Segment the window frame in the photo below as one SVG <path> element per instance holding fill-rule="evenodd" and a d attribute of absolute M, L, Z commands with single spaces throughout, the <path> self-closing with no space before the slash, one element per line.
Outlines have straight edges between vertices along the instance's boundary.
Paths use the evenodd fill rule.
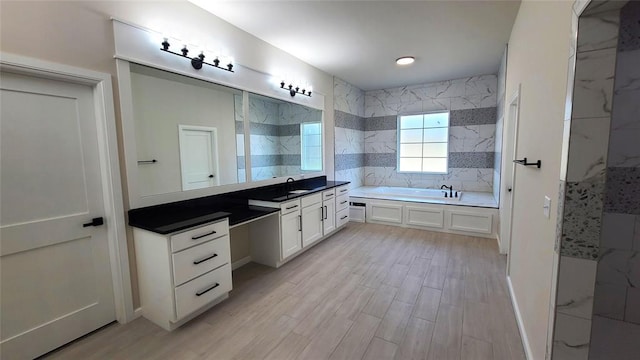
<path fill-rule="evenodd" d="M 322 120 L 318 122 L 306 122 L 300 123 L 300 171 L 313 172 L 323 171 L 324 164 L 323 163 L 324 159 L 323 146 L 323 125 Z M 304 141 L 304 137 L 303 127 L 308 124 L 319 124 L 320 128 L 320 146 L 319 144 L 320 152 L 320 169 L 309 169 L 304 167 L 305 163 L 305 151 L 306 149 Z"/>
<path fill-rule="evenodd" d="M 448 175 L 449 173 L 450 135 L 450 110 L 435 110 L 433 111 L 424 111 L 404 113 L 397 115 L 397 125 L 396 134 L 397 138 L 396 145 L 396 173 L 403 174 L 439 175 Z M 401 147 L 401 141 L 400 137 L 401 127 L 401 118 L 407 116 L 438 114 L 442 113 L 446 113 L 448 118 L 447 127 L 446 158 L 446 170 L 443 172 L 415 171 L 400 171 Z M 422 129 L 424 132 L 424 122 Z M 424 144 L 424 138 L 421 144 Z"/>

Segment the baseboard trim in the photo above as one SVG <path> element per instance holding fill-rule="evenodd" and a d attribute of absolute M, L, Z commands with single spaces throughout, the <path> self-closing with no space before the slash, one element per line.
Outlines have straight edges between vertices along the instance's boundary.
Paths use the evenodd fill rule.
<path fill-rule="evenodd" d="M 243 258 L 238 260 L 237 261 L 232 263 L 232 271 L 237 269 L 251 262 L 251 257 L 249 256 L 247 256 Z"/>
<path fill-rule="evenodd" d="M 135 309 L 133 315 L 133 319 L 135 319 L 142 316 L 142 307 L 139 307 Z"/>
<path fill-rule="evenodd" d="M 507 282 L 510 296 L 516 317 L 517 322 L 521 337 L 525 353 L 526 359 L 530 360 L 534 359 L 528 339 L 528 337 L 525 329 L 515 293 L 512 286 L 511 278 L 507 275 Z"/>

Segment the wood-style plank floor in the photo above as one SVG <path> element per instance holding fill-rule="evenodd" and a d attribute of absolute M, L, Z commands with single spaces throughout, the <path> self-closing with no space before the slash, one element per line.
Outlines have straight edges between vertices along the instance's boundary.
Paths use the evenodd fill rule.
<path fill-rule="evenodd" d="M 124 325 L 113 324 L 74 342 L 48 355 L 52 359 L 321 359 L 461 359 L 525 359 L 505 279 L 505 257 L 498 254 L 495 240 L 371 224 L 350 223 L 347 227 L 279 269 L 275 269 L 251 263 L 233 272 L 234 289 L 229 299 L 171 333 L 165 331 L 143 318 Z"/>

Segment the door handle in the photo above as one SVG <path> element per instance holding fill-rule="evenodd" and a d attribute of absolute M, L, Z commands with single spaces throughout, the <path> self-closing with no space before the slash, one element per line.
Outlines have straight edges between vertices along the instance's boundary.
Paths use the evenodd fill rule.
<path fill-rule="evenodd" d="M 299 221 L 299 230 L 301 233 L 302 229 L 302 216 L 300 215 L 298 215 Z"/>
<path fill-rule="evenodd" d="M 83 224 L 82 226 L 84 227 L 95 226 L 100 226 L 104 224 L 104 220 L 103 217 L 96 217 L 98 218 L 93 218 L 91 222 Z"/>
<path fill-rule="evenodd" d="M 324 206 L 321 206 L 321 221 L 324 221 Z"/>
<path fill-rule="evenodd" d="M 324 206 L 325 212 L 324 219 L 327 220 L 328 218 L 328 207 L 326 206 Z"/>

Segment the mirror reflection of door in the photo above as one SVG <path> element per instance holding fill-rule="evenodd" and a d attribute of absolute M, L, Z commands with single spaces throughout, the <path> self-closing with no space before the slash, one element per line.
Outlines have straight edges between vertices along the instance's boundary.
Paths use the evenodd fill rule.
<path fill-rule="evenodd" d="M 186 125 L 179 125 L 179 140 L 182 182 L 182 190 L 190 190 L 204 188 L 219 185 L 218 167 L 217 130 L 213 127 L 192 126 Z"/>

